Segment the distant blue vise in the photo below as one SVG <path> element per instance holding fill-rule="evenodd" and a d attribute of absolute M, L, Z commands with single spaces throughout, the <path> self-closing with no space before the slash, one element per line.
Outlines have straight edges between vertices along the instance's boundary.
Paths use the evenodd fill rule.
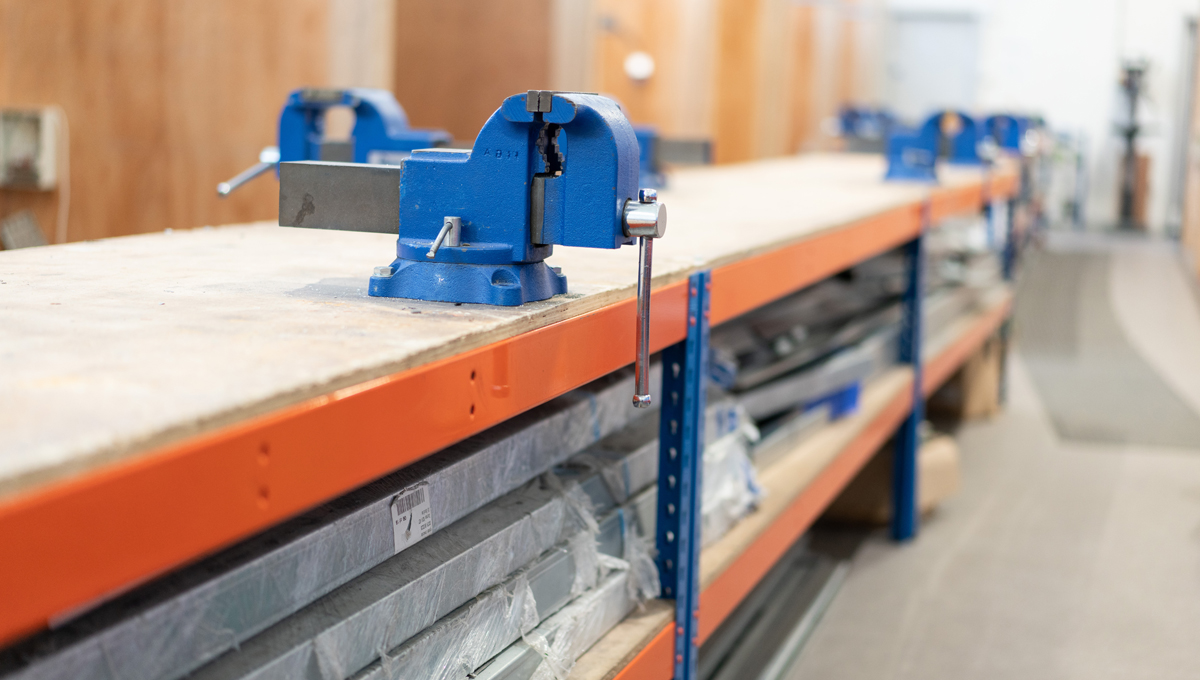
<path fill-rule="evenodd" d="M 945 111 L 930 116 L 918 131 L 894 131 L 888 140 L 886 154 L 888 162 L 888 169 L 885 179 L 937 182 L 936 163 L 943 138 L 949 143 L 948 163 L 965 165 L 978 165 L 983 164 L 978 152 L 978 145 L 982 138 L 982 130 L 973 118 L 961 112 Z"/>
<path fill-rule="evenodd" d="M 844 137 L 868 140 L 884 139 L 896 124 L 896 118 L 888 111 L 881 108 L 876 108 L 856 106 L 844 106 L 839 112 L 838 116 L 839 130 Z"/>
<path fill-rule="evenodd" d="M 304 88 L 291 93 L 280 115 L 278 140 L 281 161 L 318 160 L 338 160 L 347 162 L 397 164 L 415 149 L 447 146 L 452 140 L 450 134 L 442 130 L 410 129 L 406 113 L 392 94 L 386 90 L 365 88 L 327 89 Z M 355 120 L 351 138 L 352 152 L 348 157 L 331 157 L 323 140 L 325 116 L 329 108 L 340 106 L 350 107 L 354 112 Z"/>
<path fill-rule="evenodd" d="M 633 125 L 634 132 L 639 146 L 639 183 L 641 187 L 660 189 L 665 186 L 666 181 L 659 155 L 660 135 L 656 127 L 649 125 Z"/>
<path fill-rule="evenodd" d="M 450 133 L 440 130 L 410 128 L 406 114 L 392 94 L 386 90 L 363 88 L 333 89 L 301 88 L 290 94 L 280 114 L 277 147 L 267 147 L 260 153 L 259 162 L 230 180 L 218 184 L 218 195 L 224 196 L 282 162 L 316 160 L 384 164 L 398 164 L 415 149 L 447 146 L 452 140 Z M 341 106 L 352 109 L 356 117 L 349 142 L 324 140 L 325 120 L 328 109 Z"/>
<path fill-rule="evenodd" d="M 1006 114 L 999 114 L 988 117 L 984 123 L 985 135 L 995 141 L 999 148 L 1020 154 L 1022 141 L 1029 126 L 1029 119 L 1025 117 Z"/>

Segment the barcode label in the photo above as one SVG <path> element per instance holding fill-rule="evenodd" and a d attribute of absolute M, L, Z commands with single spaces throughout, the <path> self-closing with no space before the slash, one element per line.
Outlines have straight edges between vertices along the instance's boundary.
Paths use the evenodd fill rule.
<path fill-rule="evenodd" d="M 394 498 L 391 504 L 391 513 L 394 537 L 394 554 L 398 553 L 433 533 L 432 513 L 425 482 L 404 490 Z"/>
<path fill-rule="evenodd" d="M 398 496 L 395 501 L 396 511 L 399 513 L 406 513 L 416 506 L 425 502 L 425 493 L 423 488 L 418 488 L 412 493 L 406 496 Z"/>

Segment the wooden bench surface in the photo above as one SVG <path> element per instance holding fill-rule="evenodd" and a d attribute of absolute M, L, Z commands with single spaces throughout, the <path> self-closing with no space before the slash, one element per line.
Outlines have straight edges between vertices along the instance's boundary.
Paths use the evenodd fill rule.
<path fill-rule="evenodd" d="M 549 262 L 568 276 L 569 294 L 513 309 L 368 297 L 365 286 L 373 268 L 393 260 L 395 236 L 292 229 L 261 223 L 143 235 L 0 253 L 0 500 L 49 482 L 85 473 L 111 461 L 127 459 L 151 448 L 335 390 L 420 365 L 603 307 L 635 294 L 637 250 L 631 247 L 610 251 L 558 247 Z M 932 189 L 925 185 L 882 182 L 884 163 L 878 156 L 824 154 L 676 172 L 660 198 L 669 208 L 668 234 L 655 246 L 655 287 L 681 280 L 695 269 L 726 264 L 925 199 Z M 941 187 L 980 184 L 980 170 L 946 168 Z"/>

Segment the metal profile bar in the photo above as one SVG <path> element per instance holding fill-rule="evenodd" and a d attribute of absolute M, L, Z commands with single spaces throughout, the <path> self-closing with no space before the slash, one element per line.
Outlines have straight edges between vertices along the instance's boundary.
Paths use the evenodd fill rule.
<path fill-rule="evenodd" d="M 892 513 L 891 532 L 894 539 L 900 541 L 912 539 L 917 531 L 917 457 L 920 425 L 924 418 L 924 393 L 922 387 L 922 306 L 924 295 L 924 277 L 925 259 L 924 236 L 920 235 L 904 247 L 908 269 L 908 281 L 903 300 L 904 310 L 899 341 L 899 361 L 913 366 L 912 408 L 897 433 L 893 466 Z M 924 213 L 928 225 L 928 208 Z"/>
<path fill-rule="evenodd" d="M 703 271 L 690 276 L 688 287 L 688 332 L 685 340 L 664 350 L 662 357 L 663 372 L 662 409 L 660 415 L 658 504 L 656 541 L 663 598 L 675 598 L 674 675 L 675 680 L 690 680 L 695 677 L 698 657 L 700 519 L 700 472 L 702 468 L 705 402 L 708 372 L 709 300 L 712 273 Z"/>

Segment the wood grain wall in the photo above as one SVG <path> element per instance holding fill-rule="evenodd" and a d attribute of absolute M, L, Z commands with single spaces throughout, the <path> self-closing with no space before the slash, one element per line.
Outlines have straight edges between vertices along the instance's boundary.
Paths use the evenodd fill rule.
<path fill-rule="evenodd" d="M 413 125 L 448 129 L 457 139 L 471 141 L 506 96 L 532 89 L 551 89 L 551 0 L 397 0 L 395 40 L 395 94 L 406 110 Z"/>
<path fill-rule="evenodd" d="M 0 3 L 0 106 L 61 105 L 69 121 L 71 190 L 69 241 L 274 217 L 277 200 L 273 183 L 259 180 L 223 202 L 216 197 L 215 184 L 253 163 L 261 146 L 274 143 L 278 109 L 288 91 L 302 85 L 326 83 L 327 0 L 10 0 Z M 0 216 L 30 207 L 50 238 L 56 218 L 57 194 L 0 191 Z"/>

